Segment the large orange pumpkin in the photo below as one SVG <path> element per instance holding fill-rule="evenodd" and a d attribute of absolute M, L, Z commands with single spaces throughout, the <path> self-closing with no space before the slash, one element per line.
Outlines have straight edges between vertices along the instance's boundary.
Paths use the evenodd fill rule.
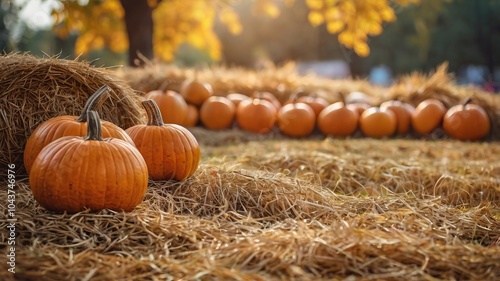
<path fill-rule="evenodd" d="M 397 100 L 390 100 L 384 102 L 380 104 L 380 108 L 386 108 L 392 111 L 396 115 L 397 123 L 397 128 L 396 133 L 401 135 L 409 132 L 411 125 L 411 117 L 414 110 L 413 106 L 407 103 Z"/>
<path fill-rule="evenodd" d="M 180 92 L 181 96 L 185 99 L 186 102 L 197 106 L 201 106 L 204 101 L 214 94 L 212 86 L 208 82 L 200 81 L 196 76 L 192 79 L 187 79 L 182 82 Z"/>
<path fill-rule="evenodd" d="M 489 117 L 485 110 L 481 106 L 471 103 L 473 98 L 468 98 L 463 104 L 452 106 L 446 113 L 443 119 L 443 128 L 446 134 L 451 137 L 460 140 L 472 140 L 470 141 L 478 140 L 486 136 L 489 132 L 491 124 Z"/>
<path fill-rule="evenodd" d="M 218 130 L 227 129 L 231 127 L 234 121 L 235 116 L 236 112 L 236 108 L 233 102 L 227 98 L 222 96 L 212 96 L 205 101 L 202 105 L 200 109 L 200 119 L 204 126 L 209 129 L 214 130 Z"/>
<path fill-rule="evenodd" d="M 85 136 L 87 133 L 87 115 L 89 111 L 97 109 L 109 96 L 110 88 L 105 85 L 97 90 L 87 101 L 80 116 L 72 116 L 66 115 L 54 117 L 38 125 L 29 137 L 25 146 L 23 159 L 26 170 L 29 174 L 34 161 L 38 154 L 46 145 L 59 138 L 65 136 Z M 103 137 L 110 137 L 122 139 L 132 144 L 133 142 L 125 131 L 113 123 L 106 121 L 102 121 Z"/>
<path fill-rule="evenodd" d="M 300 102 L 294 102 L 284 105 L 277 113 L 277 123 L 278 127 L 283 134 L 292 137 L 303 137 L 307 136 L 311 134 L 315 127 L 316 121 L 316 116 L 314 110 L 308 104 Z"/>
<path fill-rule="evenodd" d="M 350 109 L 342 102 L 336 102 L 323 109 L 318 117 L 317 122 L 318 127 L 320 131 L 324 134 L 336 137 L 344 137 L 352 135 L 356 130 L 358 126 L 358 121 L 359 117 L 358 113 Z"/>
<path fill-rule="evenodd" d="M 241 101 L 237 108 L 236 115 L 236 121 L 239 127 L 244 130 L 256 133 L 263 134 L 267 133 L 272 130 L 275 124 L 277 116 L 277 111 L 275 106 L 270 102 L 263 99 L 256 98 L 252 99 L 246 100 Z"/>
<path fill-rule="evenodd" d="M 73 213 L 88 209 L 95 211 L 106 209 L 130 211 L 142 201 L 147 189 L 148 181 L 148 172 L 146 163 L 137 149 L 129 142 L 116 138 L 107 138 L 103 139 L 99 117 L 95 111 L 89 111 L 86 137 L 76 136 L 68 136 L 57 139 L 42 149 L 34 161 L 29 176 L 30 187 L 36 201 L 45 208 L 52 211 Z"/>
<path fill-rule="evenodd" d="M 415 110 L 412 115 L 411 125 L 413 129 L 416 133 L 424 135 L 430 133 L 436 129 L 441 125 L 443 118 L 447 110 L 443 103 L 439 100 L 430 98 L 432 99 L 427 99 L 421 102 L 416 106 Z"/>
<path fill-rule="evenodd" d="M 157 105 L 153 100 L 147 100 L 142 102 L 148 117 L 148 124 L 142 125 L 136 125 L 125 130 L 130 136 L 138 149 L 146 161 L 150 177 L 154 180 L 167 180 L 174 179 L 179 181 L 185 179 L 190 176 L 197 170 L 200 159 L 200 147 L 195 137 L 185 128 L 176 124 L 165 124 L 162 119 L 161 114 Z"/>
<path fill-rule="evenodd" d="M 360 129 L 365 136 L 375 138 L 379 138 L 392 136 L 396 132 L 397 128 L 397 118 L 395 113 L 391 110 L 387 108 L 371 107 L 363 112 L 359 120 Z"/>
<path fill-rule="evenodd" d="M 161 113 L 163 122 L 170 124 L 177 124 L 179 125 L 184 123 L 187 117 L 188 105 L 184 99 L 179 93 L 172 90 L 154 90 L 149 92 L 145 95 L 145 99 L 150 99 L 154 101 L 157 105 Z"/>

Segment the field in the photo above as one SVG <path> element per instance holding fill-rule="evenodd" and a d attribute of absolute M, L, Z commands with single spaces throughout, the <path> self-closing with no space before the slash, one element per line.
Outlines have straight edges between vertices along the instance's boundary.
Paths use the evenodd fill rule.
<path fill-rule="evenodd" d="M 3 261 L 0 280 L 403 280 L 495 280 L 500 278 L 500 153 L 498 118 L 494 119 L 492 135 L 484 141 L 472 142 L 454 141 L 442 136 L 442 132 L 423 138 L 413 136 L 372 139 L 356 134 L 348 138 L 331 138 L 316 132 L 308 138 L 294 139 L 285 137 L 276 130 L 264 135 L 248 133 L 236 128 L 218 132 L 198 127 L 189 128 L 200 144 L 202 153 L 201 163 L 194 175 L 183 181 L 149 181 L 148 191 L 142 203 L 130 213 L 105 210 L 95 213 L 85 211 L 74 214 L 57 214 L 46 211 L 33 198 L 26 176 L 16 176 L 15 229 L 12 233 L 7 220 L 0 220 L 2 242 L 0 247 L 7 255 L 12 252 L 7 242 L 13 232 L 15 243 L 15 274 L 8 272 Z M 380 89 L 372 88 L 363 81 L 342 81 L 344 89 L 372 89 L 372 96 L 384 99 Z M 444 86 L 431 79 L 424 80 L 428 88 L 440 90 L 432 93 L 453 102 L 461 96 L 443 93 Z M 280 83 L 305 82 L 283 72 L 278 72 Z M 6 182 L 1 185 L 0 201 L 3 207 L 9 201 Z M 488 103 L 490 116 L 499 116 L 498 98 L 495 103 Z M 218 76 L 220 89 L 234 82 L 227 77 Z M 240 90 L 251 89 L 255 84 L 241 85 Z M 132 86 L 138 89 L 143 81 L 137 81 Z M 408 94 L 408 99 L 423 98 Z"/>
<path fill-rule="evenodd" d="M 86 212 L 59 215 L 48 213 L 33 200 L 26 180 L 18 180 L 16 276 L 18 280 L 316 280 L 401 280 L 493 280 L 500 276 L 498 265 L 500 258 L 500 145 L 496 143 L 466 143 L 453 141 L 341 139 L 320 138 L 309 140 L 291 140 L 250 136 L 239 132 L 233 133 L 237 138 L 228 141 L 228 133 L 216 133 L 193 129 L 201 143 L 211 137 L 220 137 L 219 145 L 202 145 L 202 163 L 194 176 L 183 182 L 151 182 L 144 202 L 130 214 L 105 211 L 94 214 Z M 2 271 L 2 280 L 11 275 Z M 3 191 L 1 201 L 7 201 Z"/>

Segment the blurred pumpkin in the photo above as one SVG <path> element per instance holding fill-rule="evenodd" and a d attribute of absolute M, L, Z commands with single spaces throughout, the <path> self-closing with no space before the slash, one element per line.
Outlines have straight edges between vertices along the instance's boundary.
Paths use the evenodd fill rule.
<path fill-rule="evenodd" d="M 144 158 L 148 168 L 149 174 L 152 180 L 167 180 L 174 179 L 180 181 L 185 179 L 190 176 L 197 170 L 200 159 L 200 147 L 195 137 L 185 128 L 176 124 L 165 124 L 162 119 L 161 113 L 156 103 L 152 100 L 146 100 L 142 102 L 148 117 L 148 123 L 146 124 L 132 126 L 126 130 L 134 142 L 139 151 Z"/>
<path fill-rule="evenodd" d="M 358 121 L 359 117 L 358 113 L 350 109 L 342 102 L 336 102 L 326 107 L 318 116 L 317 123 L 319 129 L 322 133 L 327 135 L 339 137 L 343 137 L 351 135 L 355 132 L 358 127 Z"/>
<path fill-rule="evenodd" d="M 374 98 L 361 91 L 354 91 L 350 92 L 346 95 L 342 93 L 338 94 L 342 96 L 342 101 L 344 101 L 346 105 L 347 104 L 358 103 L 373 104 L 374 102 Z"/>
<path fill-rule="evenodd" d="M 422 135 L 429 134 L 440 126 L 442 122 L 444 116 L 447 110 L 443 103 L 439 100 L 431 98 L 432 99 L 427 99 L 419 103 L 416 107 L 412 115 L 411 120 L 411 126 L 415 132 Z"/>
<path fill-rule="evenodd" d="M 314 93 L 311 93 L 313 94 L 297 97 L 297 98 L 295 102 L 299 102 L 304 103 L 308 105 L 312 108 L 314 112 L 316 117 L 318 116 L 323 109 L 330 105 L 330 103 L 326 99 L 319 96 Z"/>
<path fill-rule="evenodd" d="M 45 208 L 52 211 L 73 213 L 89 209 L 93 211 L 108 209 L 119 211 L 131 211 L 142 201 L 148 187 L 148 169 L 145 161 L 135 146 L 128 142 L 117 138 L 103 138 L 101 124 L 97 112 L 89 110 L 87 132 L 86 137 L 78 136 L 66 136 L 53 141 L 40 151 L 32 166 L 29 178 L 31 190 L 36 201 Z"/>
<path fill-rule="evenodd" d="M 236 112 L 236 108 L 233 102 L 227 98 L 222 96 L 210 96 L 202 105 L 200 109 L 200 119 L 203 125 L 207 128 L 213 130 L 218 130 L 227 129 L 231 127 L 234 121 L 235 116 Z"/>
<path fill-rule="evenodd" d="M 267 133 L 272 130 L 275 124 L 277 116 L 277 112 L 276 108 L 272 103 L 267 100 L 259 98 L 252 98 L 254 99 L 245 100 L 241 101 L 237 108 L 236 115 L 236 121 L 239 127 L 244 130 L 256 133 L 263 134 Z"/>
<path fill-rule="evenodd" d="M 277 114 L 277 123 L 278 127 L 283 134 L 292 137 L 304 137 L 310 135 L 314 129 L 316 124 L 316 115 L 313 109 L 308 104 L 301 102 L 295 101 L 295 102 L 287 104 L 280 108 Z"/>
<path fill-rule="evenodd" d="M 199 118 L 199 110 L 196 106 L 191 104 L 187 104 L 187 112 L 186 117 L 184 121 L 181 125 L 185 127 L 194 127 L 198 124 Z"/>
<path fill-rule="evenodd" d="M 379 138 L 392 136 L 396 132 L 397 128 L 397 117 L 394 112 L 387 108 L 371 107 L 363 112 L 359 120 L 360 127 L 361 131 L 365 136 L 375 138 Z"/>
<path fill-rule="evenodd" d="M 110 88 L 105 85 L 98 89 L 94 94 L 90 96 L 85 105 L 80 116 L 71 116 L 67 115 L 59 116 L 49 119 L 37 126 L 28 139 L 25 146 L 23 159 L 26 170 L 29 174 L 34 161 L 38 154 L 46 145 L 59 138 L 65 136 L 85 136 L 87 133 L 87 121 L 88 111 L 95 110 L 109 97 Z M 132 140 L 125 132 L 125 131 L 113 123 L 106 121 L 102 121 L 103 136 L 106 138 L 112 137 L 121 139 L 133 144 Z"/>
<path fill-rule="evenodd" d="M 231 93 L 226 96 L 226 97 L 234 103 L 235 107 L 238 107 L 239 103 L 244 100 L 248 99 L 252 99 L 249 96 L 241 94 L 242 93 Z"/>
<path fill-rule="evenodd" d="M 162 116 L 163 122 L 170 124 L 183 124 L 187 117 L 188 106 L 185 100 L 179 93 L 172 90 L 154 90 L 149 92 L 145 95 L 145 99 L 149 99 L 155 101 L 160 111 Z"/>
<path fill-rule="evenodd" d="M 397 123 L 397 128 L 396 133 L 401 135 L 406 134 L 410 131 L 411 123 L 411 118 L 412 114 L 415 110 L 412 105 L 403 102 L 398 100 L 390 100 L 384 102 L 380 104 L 380 108 L 386 108 L 392 111 L 396 115 Z"/>
<path fill-rule="evenodd" d="M 264 99 L 264 100 L 268 101 L 275 107 L 276 111 L 280 109 L 282 105 L 281 104 L 281 103 L 272 93 L 264 91 L 254 91 L 252 95 L 252 98 Z"/>
<path fill-rule="evenodd" d="M 187 79 L 182 82 L 180 90 L 180 93 L 186 102 L 197 106 L 201 106 L 205 100 L 214 94 L 211 84 L 199 80 L 196 75 L 193 79 Z"/>
<path fill-rule="evenodd" d="M 469 97 L 463 104 L 453 106 L 445 113 L 443 120 L 443 128 L 446 134 L 452 138 L 465 141 L 466 140 L 472 140 L 470 141 L 478 140 L 484 137 L 489 133 L 491 124 L 489 117 L 485 110 L 481 106 L 471 103 L 473 99 Z"/>
<path fill-rule="evenodd" d="M 359 116 L 367 109 L 371 107 L 372 106 L 367 103 L 361 102 L 357 102 L 353 103 L 350 103 L 346 104 L 346 106 L 347 108 L 352 110 L 358 113 Z"/>

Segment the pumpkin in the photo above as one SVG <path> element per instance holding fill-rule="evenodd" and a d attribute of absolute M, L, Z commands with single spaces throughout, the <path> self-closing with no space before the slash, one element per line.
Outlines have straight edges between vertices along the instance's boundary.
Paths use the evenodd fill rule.
<path fill-rule="evenodd" d="M 98 89 L 94 94 L 90 96 L 85 105 L 80 116 L 76 116 L 64 115 L 51 118 L 37 126 L 28 139 L 24 151 L 23 160 L 27 173 L 29 174 L 34 161 L 38 154 L 46 145 L 59 138 L 65 136 L 84 136 L 87 132 L 87 115 L 89 111 L 97 109 L 109 96 L 110 88 L 105 85 Z M 125 131 L 113 123 L 106 121 L 102 121 L 103 137 L 110 137 L 122 139 L 132 144 L 133 142 Z"/>
<path fill-rule="evenodd" d="M 321 111 L 325 108 L 331 104 L 326 100 L 327 99 L 321 97 L 314 93 L 313 93 L 309 95 L 305 94 L 305 92 L 299 91 L 295 96 L 290 99 L 287 103 L 299 102 L 304 103 L 308 105 L 312 108 L 314 112 L 316 117 L 318 116 Z"/>
<path fill-rule="evenodd" d="M 187 79 L 182 82 L 180 90 L 180 93 L 186 102 L 197 106 L 201 106 L 205 100 L 214 94 L 212 86 L 208 83 L 200 80 L 196 76 L 192 79 Z"/>
<path fill-rule="evenodd" d="M 213 130 L 218 130 L 227 129 L 231 127 L 234 121 L 235 116 L 236 112 L 236 108 L 233 102 L 227 98 L 222 96 L 212 96 L 206 100 L 203 104 L 200 109 L 200 119 L 203 125 L 207 128 Z"/>
<path fill-rule="evenodd" d="M 397 100 L 390 100 L 382 103 L 380 105 L 381 108 L 386 108 L 392 111 L 396 115 L 397 123 L 397 128 L 396 133 L 401 135 L 409 132 L 411 125 L 411 117 L 414 110 L 413 106 L 407 103 Z"/>
<path fill-rule="evenodd" d="M 195 137 L 185 128 L 176 124 L 164 124 L 161 113 L 156 103 L 152 100 L 146 100 L 141 103 L 146 111 L 149 123 L 132 126 L 126 130 L 134 142 L 137 148 L 145 160 L 148 168 L 149 174 L 152 180 L 167 180 L 174 179 L 180 181 L 189 177 L 197 170 L 200 159 L 200 147 Z"/>
<path fill-rule="evenodd" d="M 358 126 L 358 121 L 359 117 L 358 113 L 353 110 L 349 109 L 343 102 L 339 101 L 332 104 L 327 107 L 318 115 L 317 124 L 318 128 L 323 134 L 332 136 L 337 137 L 343 137 L 352 135 L 356 130 Z"/>
<path fill-rule="evenodd" d="M 349 92 L 349 94 L 345 95 L 339 91 L 339 95 L 341 95 L 343 100 L 346 104 L 358 103 L 373 104 L 374 102 L 374 98 L 370 96 L 363 92 L 357 91 L 351 91 L 353 92 Z"/>
<path fill-rule="evenodd" d="M 304 137 L 310 135 L 314 129 L 316 124 L 316 115 L 313 109 L 308 104 L 300 102 L 295 102 L 284 105 L 277 113 L 277 123 L 278 127 L 283 134 L 292 137 Z"/>
<path fill-rule="evenodd" d="M 430 133 L 440 126 L 442 122 L 443 118 L 446 113 L 446 108 L 443 103 L 439 100 L 431 98 L 432 99 L 427 99 L 419 103 L 416 107 L 412 115 L 411 124 L 413 129 L 416 133 L 424 135 Z"/>
<path fill-rule="evenodd" d="M 149 92 L 145 95 L 145 99 L 150 99 L 154 101 L 157 105 L 161 113 L 163 120 L 163 122 L 171 124 L 183 124 L 183 123 L 187 117 L 188 106 L 186 102 L 182 96 L 178 92 L 171 90 L 154 90 Z"/>
<path fill-rule="evenodd" d="M 194 127 L 198 124 L 199 118 L 199 109 L 195 106 L 191 104 L 188 104 L 187 107 L 187 112 L 185 120 L 183 121 L 181 125 L 184 127 Z"/>
<path fill-rule="evenodd" d="M 391 110 L 387 108 L 371 107 L 363 112 L 359 120 L 360 129 L 363 134 L 368 137 L 374 138 L 378 138 L 387 137 L 394 135 L 397 129 L 397 117 L 395 113 Z"/>
<path fill-rule="evenodd" d="M 237 107 L 242 100 L 251 99 L 249 96 L 238 93 L 231 93 L 226 96 L 226 97 L 234 103 L 235 107 Z"/>
<path fill-rule="evenodd" d="M 256 133 L 263 134 L 267 133 L 272 130 L 276 122 L 277 112 L 276 107 L 272 103 L 267 100 L 258 98 L 246 100 L 241 101 L 237 108 L 236 115 L 236 121 L 238 126 L 244 130 Z"/>
<path fill-rule="evenodd" d="M 146 163 L 137 149 L 129 142 L 116 138 L 103 138 L 101 123 L 96 111 L 88 111 L 88 123 L 86 136 L 66 136 L 53 141 L 40 151 L 33 164 L 29 176 L 29 183 L 35 200 L 47 210 L 73 213 L 89 209 L 93 211 L 97 211 L 105 209 L 131 211 L 142 201 L 148 187 L 148 172 Z"/>
<path fill-rule="evenodd" d="M 282 105 L 281 104 L 281 103 L 272 93 L 264 91 L 254 91 L 252 95 L 252 98 L 256 98 L 261 99 L 268 101 L 275 107 L 276 111 L 280 109 Z"/>
<path fill-rule="evenodd" d="M 346 104 L 346 106 L 347 108 L 352 110 L 358 113 L 359 116 L 367 109 L 371 107 L 371 105 L 367 103 L 361 102 L 353 102 L 355 103 L 350 103 Z"/>
<path fill-rule="evenodd" d="M 465 141 L 466 140 L 472 140 L 470 141 L 478 140 L 484 137 L 489 133 L 491 124 L 489 117 L 485 110 L 481 106 L 471 103 L 473 99 L 469 97 L 463 104 L 452 106 L 446 113 L 443 118 L 443 128 L 446 134 L 452 138 Z"/>

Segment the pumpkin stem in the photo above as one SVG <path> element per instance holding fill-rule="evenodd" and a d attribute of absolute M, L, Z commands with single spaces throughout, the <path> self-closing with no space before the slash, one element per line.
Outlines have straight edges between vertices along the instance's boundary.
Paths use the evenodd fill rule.
<path fill-rule="evenodd" d="M 472 102 L 472 97 L 469 97 L 464 101 L 463 106 L 465 109 L 466 105 L 467 105 Z"/>
<path fill-rule="evenodd" d="M 105 100 L 110 96 L 109 92 L 111 89 L 108 85 L 104 85 L 98 89 L 92 96 L 91 95 L 85 104 L 85 105 L 80 116 L 75 120 L 78 122 L 87 122 L 88 112 L 92 110 L 95 110 L 103 104 Z"/>
<path fill-rule="evenodd" d="M 148 123 L 146 124 L 149 126 L 161 126 L 165 125 L 162 118 L 161 112 L 158 107 L 155 101 L 151 100 L 146 100 L 142 102 L 142 104 L 145 109 L 147 116 Z"/>
<path fill-rule="evenodd" d="M 103 140 L 102 135 L 102 127 L 98 112 L 91 110 L 87 112 L 87 134 L 85 138 L 83 139 L 88 140 L 94 140 L 101 141 Z"/>
<path fill-rule="evenodd" d="M 301 88 L 297 89 L 290 97 L 289 100 L 293 103 L 295 103 L 299 97 L 305 96 L 308 94 Z"/>
<path fill-rule="evenodd" d="M 338 92 L 338 93 L 340 100 L 344 105 L 345 107 L 346 103 L 346 95 L 342 92 Z"/>
<path fill-rule="evenodd" d="M 163 91 L 161 92 L 165 92 L 167 88 L 171 83 L 172 82 L 168 80 L 164 80 L 166 81 L 163 81 L 161 85 L 159 86 L 158 90 Z"/>

